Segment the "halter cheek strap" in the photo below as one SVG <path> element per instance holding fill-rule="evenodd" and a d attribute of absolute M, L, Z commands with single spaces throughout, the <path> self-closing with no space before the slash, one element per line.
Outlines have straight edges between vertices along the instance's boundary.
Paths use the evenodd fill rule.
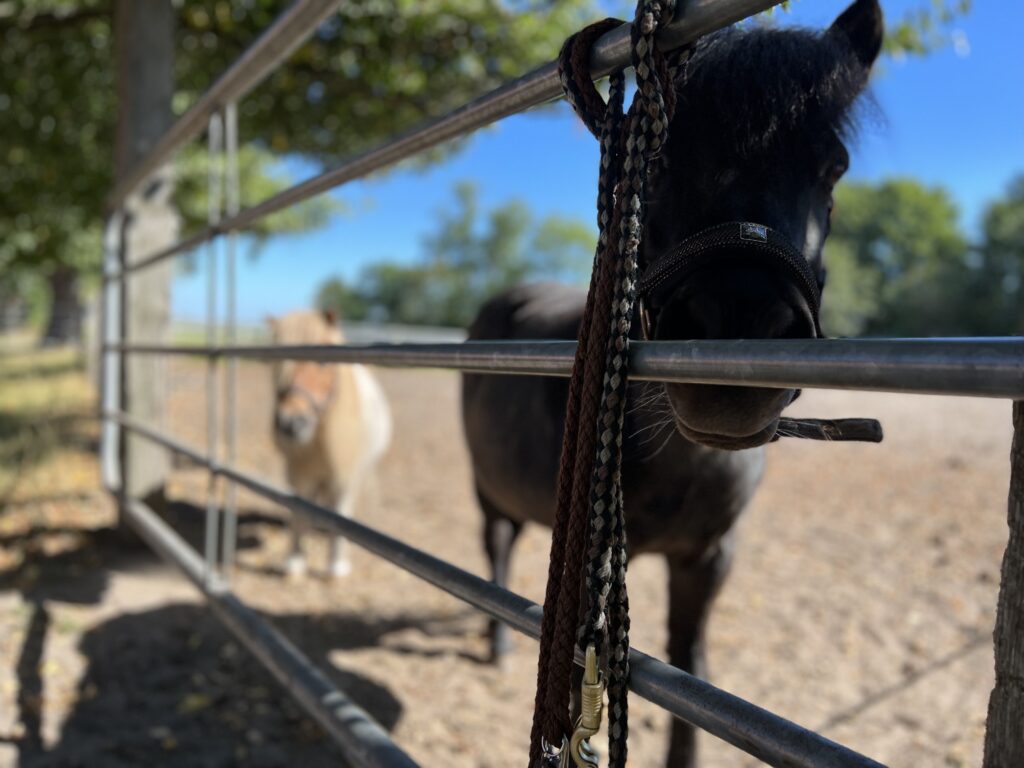
<path fill-rule="evenodd" d="M 663 307 L 671 293 L 684 279 L 695 271 L 711 263 L 721 263 L 721 259 L 753 258 L 760 259 L 790 277 L 810 309 L 815 337 L 823 337 L 819 319 L 822 287 L 824 276 L 814 272 L 801 252 L 796 249 L 784 235 L 763 224 L 748 222 L 727 222 L 701 231 L 687 238 L 647 269 L 637 286 L 640 318 L 644 337 L 650 340 L 656 313 Z"/>

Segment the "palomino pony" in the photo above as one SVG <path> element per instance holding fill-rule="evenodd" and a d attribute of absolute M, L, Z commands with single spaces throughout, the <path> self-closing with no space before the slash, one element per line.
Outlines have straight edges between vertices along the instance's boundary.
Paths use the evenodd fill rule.
<path fill-rule="evenodd" d="M 333 509 L 345 517 L 351 517 L 359 495 L 373 469 L 388 447 L 391 436 L 391 416 L 385 397 L 377 381 L 365 366 L 353 364 L 324 364 L 307 361 L 280 361 L 274 365 L 273 375 L 276 397 L 273 425 L 274 443 L 284 458 L 288 482 L 297 494 L 319 505 Z M 287 345 L 342 344 L 343 337 L 333 312 L 300 311 L 268 320 L 275 344 Z M 306 573 L 306 560 L 301 541 L 309 528 L 296 516 L 292 520 L 292 551 L 287 563 L 287 574 L 298 578 Z M 331 537 L 328 572 L 338 578 L 350 572 L 350 565 L 343 536 Z"/>
<path fill-rule="evenodd" d="M 882 15 L 877 0 L 857 0 L 824 32 L 739 26 L 702 39 L 675 85 L 679 99 L 661 162 L 648 182 L 639 289 L 644 315 L 632 328 L 652 339 L 733 339 L 814 338 L 820 334 L 816 307 L 824 274 L 822 248 L 829 229 L 833 187 L 848 165 L 844 141 L 854 103 L 865 86 L 882 42 Z M 704 632 L 710 606 L 728 571 L 733 545 L 732 528 L 760 482 L 766 444 L 776 435 L 781 413 L 798 394 L 791 390 L 685 384 L 633 384 L 626 421 L 623 478 L 629 553 L 662 553 L 669 563 L 669 656 L 671 664 L 705 678 Z M 568 386 L 566 379 L 468 374 L 463 376 L 463 418 L 484 525 L 484 541 L 495 583 L 506 585 L 511 548 L 525 521 L 551 525 Z M 586 299 L 580 290 L 548 284 L 514 288 L 485 304 L 469 331 L 470 339 L 575 339 Z M 668 764 L 675 768 L 695 765 L 695 733 L 690 725 L 674 722 Z M 507 627 L 492 623 L 492 656 L 497 661 L 507 649 Z M 710 228 L 735 235 L 712 242 Z M 696 253 L 702 257 L 683 263 L 679 256 Z"/>

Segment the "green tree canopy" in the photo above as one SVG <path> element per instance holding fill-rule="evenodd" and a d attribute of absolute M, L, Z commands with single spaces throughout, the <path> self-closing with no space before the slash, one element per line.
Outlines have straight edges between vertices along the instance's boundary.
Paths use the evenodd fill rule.
<path fill-rule="evenodd" d="M 983 238 L 974 255 L 973 272 L 966 309 L 972 324 L 980 333 L 1024 335 L 1024 174 L 1020 174 L 1009 183 L 1004 197 L 990 204 L 983 215 L 982 234 Z"/>
<path fill-rule="evenodd" d="M 514 200 L 481 214 L 476 186 L 465 181 L 456 186 L 454 207 L 440 212 L 437 229 L 424 238 L 422 260 L 412 264 L 384 262 L 366 267 L 357 282 L 351 285 L 336 277 L 322 283 L 315 301 L 320 308 L 335 310 L 345 319 L 412 324 L 467 326 L 483 301 L 501 289 L 531 279 L 581 280 L 591 260 L 596 234 L 582 222 L 553 215 L 537 220 L 523 202 Z"/>
<path fill-rule="evenodd" d="M 273 157 L 297 153 L 320 163 L 332 163 L 460 103 L 550 57 L 565 36 L 589 17 L 590 0 L 429 0 L 364 0 L 346 3 L 262 85 L 240 104 L 240 137 L 249 146 L 243 155 L 244 200 L 252 203 L 292 182 L 269 163 Z M 117 105 L 114 77 L 113 0 L 6 0 L 0 6 L 0 274 L 10 278 L 20 268 L 47 275 L 96 273 L 99 263 L 99 234 L 113 177 L 114 140 Z M 287 0 L 252 0 L 243 4 L 219 0 L 177 0 L 175 113 L 184 112 L 291 2 Z M 180 158 L 177 199 L 188 231 L 206 218 L 200 191 L 206 182 L 202 151 L 194 148 Z M 277 230 L 303 228 L 321 221 L 324 210 L 315 206 L 295 215 L 285 214 L 267 224 Z"/>
<path fill-rule="evenodd" d="M 595 0 L 353 0 L 347 3 L 240 105 L 240 135 L 248 147 L 243 157 L 244 201 L 254 202 L 291 182 L 271 160 L 292 153 L 326 165 L 356 153 L 397 132 L 443 112 L 553 56 L 567 34 L 598 15 Z M 14 285 L 14 271 L 25 270 L 52 278 L 94 274 L 98 270 L 100 229 L 112 180 L 117 101 L 114 77 L 113 0 L 0 0 L 0 257 L 0 293 Z M 182 114 L 289 4 L 291 0 L 169 0 L 176 12 L 176 91 L 173 97 L 174 113 Z M 927 49 L 934 33 L 967 7 L 967 0 L 929 0 L 918 15 L 905 19 L 890 37 L 901 50 Z M 206 212 L 200 194 L 205 178 L 202 150 L 192 149 L 180 159 L 177 200 L 188 231 L 200 225 Z M 312 226 L 323 219 L 325 209 L 314 205 L 296 213 L 279 215 L 256 234 Z M 622 2 L 624 16 L 632 4 Z"/>
<path fill-rule="evenodd" d="M 836 191 L 831 237 L 826 246 L 826 263 L 830 271 L 825 297 L 826 321 L 836 325 L 834 332 L 928 335 L 957 334 L 962 322 L 950 309 L 949 296 L 968 277 L 967 243 L 959 228 L 957 210 L 945 189 L 925 186 L 912 179 L 889 179 L 878 184 L 850 183 L 841 185 Z"/>

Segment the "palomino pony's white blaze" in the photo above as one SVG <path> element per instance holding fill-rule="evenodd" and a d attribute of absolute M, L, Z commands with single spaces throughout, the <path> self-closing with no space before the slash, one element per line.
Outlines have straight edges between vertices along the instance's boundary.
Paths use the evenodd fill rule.
<path fill-rule="evenodd" d="M 287 479 L 295 493 L 319 505 L 337 510 L 340 515 L 350 517 L 376 466 L 390 443 L 392 428 L 390 410 L 380 386 L 367 367 L 356 364 L 324 364 L 306 361 L 281 361 L 275 365 L 273 374 L 276 393 L 273 433 L 275 445 L 284 458 Z M 329 312 L 298 311 L 279 318 L 268 318 L 274 343 L 284 345 L 340 344 L 344 341 L 334 314 Z M 301 541 L 310 528 L 297 516 L 292 517 L 292 550 L 285 569 L 290 576 L 301 577 L 306 571 L 306 560 Z M 331 539 L 328 568 L 331 576 L 345 576 L 351 568 L 344 538 L 339 536 Z"/>

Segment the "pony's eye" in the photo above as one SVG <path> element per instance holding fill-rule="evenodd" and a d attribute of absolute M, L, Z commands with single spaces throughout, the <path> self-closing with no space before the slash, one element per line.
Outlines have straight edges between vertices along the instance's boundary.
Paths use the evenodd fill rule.
<path fill-rule="evenodd" d="M 831 188 L 835 186 L 848 169 L 848 164 L 844 161 L 840 161 L 831 165 L 827 170 L 825 174 L 825 180 L 829 187 Z"/>

